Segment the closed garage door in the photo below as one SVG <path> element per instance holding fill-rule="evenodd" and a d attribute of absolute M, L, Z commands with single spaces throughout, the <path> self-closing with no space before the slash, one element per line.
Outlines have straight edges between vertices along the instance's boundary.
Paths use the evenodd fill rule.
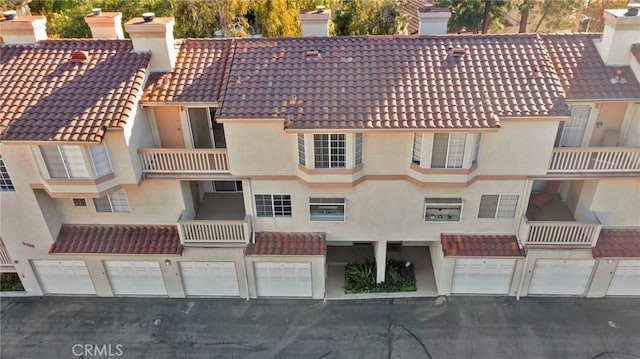
<path fill-rule="evenodd" d="M 180 262 L 185 289 L 187 295 L 202 296 L 239 296 L 239 291 L 235 265 L 235 262 Z"/>
<path fill-rule="evenodd" d="M 608 290 L 607 295 L 627 295 L 640 296 L 640 260 L 620 260 L 618 263 Z"/>
<path fill-rule="evenodd" d="M 158 262 L 148 261 L 106 261 L 105 266 L 115 295 L 165 295 L 167 294 L 159 264 Z"/>
<path fill-rule="evenodd" d="M 515 263 L 515 259 L 494 259 L 472 258 L 458 258 L 455 265 L 453 282 L 452 287 L 452 293 L 463 294 L 467 293 L 471 294 L 507 294 L 511 280 Z"/>
<path fill-rule="evenodd" d="M 594 264 L 595 260 L 567 260 L 545 259 L 538 259 L 535 264 L 528 294 L 573 295 L 584 295 Z"/>
<path fill-rule="evenodd" d="M 35 260 L 33 263 L 41 283 L 44 292 L 48 294 L 96 294 L 95 289 L 84 261 L 78 260 L 66 260 L 62 261 L 50 260 Z"/>
<path fill-rule="evenodd" d="M 311 268 L 310 263 L 283 263 L 257 262 L 255 266 L 258 296 L 277 297 L 312 297 L 311 274 Z"/>

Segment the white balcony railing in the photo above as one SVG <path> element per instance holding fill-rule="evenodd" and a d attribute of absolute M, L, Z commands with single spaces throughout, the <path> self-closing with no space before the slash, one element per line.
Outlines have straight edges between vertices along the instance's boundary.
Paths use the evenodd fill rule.
<path fill-rule="evenodd" d="M 527 245 L 535 244 L 554 245 L 585 246 L 594 247 L 600 234 L 601 224 L 596 222 L 549 221 L 530 221 L 523 216 L 519 234 L 522 244 Z"/>
<path fill-rule="evenodd" d="M 252 231 L 250 217 L 248 214 L 244 220 L 183 220 L 178 222 L 178 227 L 179 233 L 182 243 L 187 244 L 246 244 L 251 238 Z"/>
<path fill-rule="evenodd" d="M 144 173 L 229 173 L 229 168 L 227 153 L 226 149 L 176 149 L 154 148 L 149 148 L 138 150 Z"/>
<path fill-rule="evenodd" d="M 11 259 L 7 250 L 1 242 L 0 245 L 0 266 L 13 266 L 12 260 Z"/>
<path fill-rule="evenodd" d="M 583 148 L 578 147 L 574 148 L 554 148 L 548 173 L 582 172 L 580 173 L 589 172 L 603 173 L 612 172 L 640 172 L 640 148 L 612 147 L 597 147 Z"/>

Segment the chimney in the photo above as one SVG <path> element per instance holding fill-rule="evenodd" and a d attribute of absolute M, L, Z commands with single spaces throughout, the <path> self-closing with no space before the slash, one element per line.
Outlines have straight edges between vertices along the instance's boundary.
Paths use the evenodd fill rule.
<path fill-rule="evenodd" d="M 109 40 L 114 39 L 124 39 L 124 35 L 121 22 L 122 20 L 122 12 L 103 12 L 98 8 L 92 9 L 92 13 L 84 17 L 85 21 L 89 26 L 91 30 L 92 36 L 95 39 Z"/>
<path fill-rule="evenodd" d="M 158 17 L 157 19 L 153 13 L 144 13 L 142 18 L 133 18 L 125 24 L 125 29 L 131 38 L 133 45 L 134 51 L 150 51 L 152 54 L 149 67 L 150 72 L 163 72 L 172 71 L 176 62 L 177 51 L 175 46 L 173 34 L 174 17 Z"/>
<path fill-rule="evenodd" d="M 5 44 L 34 44 L 41 40 L 47 40 L 46 26 L 46 18 L 43 16 L 17 16 L 15 11 L 4 11 L 2 20 L 0 18 L 0 35 L 2 37 Z"/>
<path fill-rule="evenodd" d="M 418 35 L 430 35 L 447 34 L 447 25 L 451 15 L 450 9 L 445 7 L 434 7 L 431 3 L 426 3 L 418 9 L 419 26 Z"/>
<path fill-rule="evenodd" d="M 328 25 L 331 15 L 331 11 L 324 8 L 324 6 L 317 6 L 315 10 L 304 10 L 300 12 L 299 16 L 302 28 L 302 37 L 329 37 L 329 29 Z"/>
<path fill-rule="evenodd" d="M 630 6 L 629 9 L 607 9 L 604 13 L 604 19 L 605 25 L 601 40 L 596 42 L 596 46 L 604 62 L 608 65 L 630 65 L 630 53 L 631 45 L 635 43 L 640 43 L 640 16 L 638 13 L 638 8 Z"/>

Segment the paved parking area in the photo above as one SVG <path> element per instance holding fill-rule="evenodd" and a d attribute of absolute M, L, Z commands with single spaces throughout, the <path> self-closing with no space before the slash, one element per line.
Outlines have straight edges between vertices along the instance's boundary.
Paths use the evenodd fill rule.
<path fill-rule="evenodd" d="M 565 358 L 626 359 L 640 358 L 640 299 L 537 298 L 471 297 L 429 298 L 345 301 L 194 299 L 33 297 L 29 298 L 1 298 L 1 358 L 72 358 L 76 357 L 167 358 L 406 358 Z"/>

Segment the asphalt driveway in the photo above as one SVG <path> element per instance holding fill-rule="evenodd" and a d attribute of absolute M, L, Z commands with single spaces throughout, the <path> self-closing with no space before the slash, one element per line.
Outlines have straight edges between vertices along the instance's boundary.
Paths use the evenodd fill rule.
<path fill-rule="evenodd" d="M 640 358 L 640 299 L 535 298 L 471 297 L 349 301 L 263 300 L 118 298 L 36 297 L 30 298 L 2 298 L 0 316 L 0 358 L 115 358 L 375 358 L 562 358 L 625 359 Z"/>

